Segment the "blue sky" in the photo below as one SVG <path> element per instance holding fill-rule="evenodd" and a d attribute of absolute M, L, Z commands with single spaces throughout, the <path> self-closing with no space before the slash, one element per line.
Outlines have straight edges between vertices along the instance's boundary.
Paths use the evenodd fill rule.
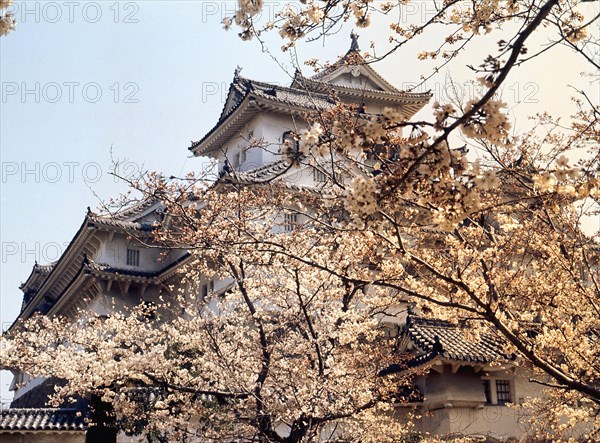
<path fill-rule="evenodd" d="M 125 161 L 123 173 L 146 169 L 163 171 L 168 176 L 202 168 L 202 160 L 189 158 L 187 147 L 215 124 L 236 65 L 243 66 L 243 76 L 283 84 L 289 83 L 292 54 L 280 52 L 277 36 L 267 37 L 267 45 L 272 53 L 263 52 L 257 41 L 241 42 L 234 31 L 224 32 L 220 23 L 222 16 L 235 12 L 233 1 L 109 1 L 16 1 L 13 10 L 19 23 L 16 31 L 0 39 L 0 161 L 2 172 L 0 183 L 0 320 L 5 328 L 17 316 L 21 302 L 20 283 L 26 279 L 35 261 L 45 263 L 56 260 L 83 221 L 87 205 L 96 208 L 100 198 L 106 199 L 126 189 L 108 174 L 112 157 Z M 516 126 L 522 128 L 521 120 L 540 106 L 565 113 L 569 93 L 562 92 L 566 83 L 589 89 L 587 82 L 578 75 L 584 66 L 575 56 L 540 56 L 532 65 L 517 71 L 505 87 L 505 98 L 511 105 Z M 428 41 L 417 41 L 375 67 L 398 88 L 416 82 L 432 65 L 415 61 L 415 55 Z M 295 55 L 301 61 L 315 57 L 331 61 L 349 49 L 349 26 L 323 44 L 319 42 L 300 44 Z M 498 33 L 481 45 L 476 58 L 461 60 L 452 72 L 467 95 L 474 89 L 462 80 L 467 78 L 466 63 L 476 64 L 493 49 Z M 359 30 L 361 47 L 368 48 L 370 40 L 386 39 L 385 27 L 377 25 L 368 30 Z M 406 12 L 406 21 L 431 14 L 426 0 Z M 427 85 L 437 96 L 445 94 L 445 71 Z M 9 378 L 4 372 L 0 378 L 1 398 L 6 401 Z M 264 20 L 285 2 L 268 2 Z"/>

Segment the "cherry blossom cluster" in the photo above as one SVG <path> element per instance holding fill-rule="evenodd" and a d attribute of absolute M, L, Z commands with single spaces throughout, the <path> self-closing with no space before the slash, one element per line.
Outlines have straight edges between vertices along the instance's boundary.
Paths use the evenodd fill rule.
<path fill-rule="evenodd" d="M 0 37 L 5 35 L 16 28 L 16 21 L 11 13 L 7 9 L 13 4 L 13 0 L 0 0 Z"/>

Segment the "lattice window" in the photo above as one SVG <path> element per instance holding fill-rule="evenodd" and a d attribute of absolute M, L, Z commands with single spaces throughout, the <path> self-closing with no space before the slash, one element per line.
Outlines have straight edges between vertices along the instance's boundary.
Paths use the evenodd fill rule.
<path fill-rule="evenodd" d="M 327 176 L 323 171 L 318 169 L 314 169 L 313 173 L 314 181 L 317 183 L 323 183 L 327 181 Z"/>
<path fill-rule="evenodd" d="M 140 258 L 140 253 L 139 249 L 128 248 L 127 251 L 126 264 L 129 266 L 139 266 Z"/>
<path fill-rule="evenodd" d="M 283 227 L 285 232 L 289 232 L 293 231 L 296 227 L 298 223 L 298 214 L 294 213 L 285 213 L 284 216 L 284 223 Z"/>
<path fill-rule="evenodd" d="M 501 405 L 511 402 L 511 397 L 510 380 L 496 380 L 496 385 L 497 403 Z"/>

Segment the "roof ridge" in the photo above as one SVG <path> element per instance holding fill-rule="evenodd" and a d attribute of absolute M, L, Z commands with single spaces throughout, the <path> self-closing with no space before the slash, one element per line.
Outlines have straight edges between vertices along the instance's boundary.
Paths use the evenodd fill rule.
<path fill-rule="evenodd" d="M 155 226 L 149 223 L 143 223 L 130 221 L 126 221 L 112 216 L 107 216 L 109 217 L 93 214 L 89 214 L 85 217 L 92 223 L 102 224 L 123 229 L 128 229 L 145 231 L 149 231 L 153 230 Z"/>
<path fill-rule="evenodd" d="M 111 217 L 121 219 L 128 217 L 137 215 L 148 209 L 155 204 L 159 203 L 159 200 L 153 197 L 149 197 L 123 209 L 117 211 L 113 214 L 111 214 Z"/>
<path fill-rule="evenodd" d="M 244 174 L 249 175 L 262 173 L 276 167 L 284 164 L 289 167 L 289 162 L 285 159 L 279 159 L 281 160 L 277 160 L 267 163 L 256 168 L 245 171 L 240 171 L 240 174 Z"/>
<path fill-rule="evenodd" d="M 412 98 L 431 98 L 432 96 L 431 91 L 421 92 L 412 92 L 398 89 L 394 87 L 395 91 L 386 91 L 369 88 L 358 87 L 344 84 L 329 83 L 314 77 L 305 77 L 300 73 L 295 78 L 300 82 L 305 81 L 315 83 L 326 86 L 330 86 L 333 88 L 343 88 L 351 90 L 368 92 L 386 95 L 394 97 L 397 96 L 406 96 Z"/>
<path fill-rule="evenodd" d="M 266 88 L 271 88 L 283 91 L 298 93 L 300 93 L 304 95 L 309 94 L 309 97 L 312 93 L 316 97 L 332 101 L 331 97 L 327 94 L 293 87 L 290 84 L 289 86 L 266 82 L 252 79 L 244 77 L 238 77 L 243 81 L 249 82 L 250 85 L 254 85 Z M 252 92 L 257 92 L 255 89 L 251 89 Z"/>
<path fill-rule="evenodd" d="M 434 318 L 430 318 L 414 315 L 407 315 L 407 323 L 415 324 L 431 326 L 436 326 L 454 328 L 467 328 L 467 326 L 456 323 L 452 323 L 451 321 L 440 319 Z"/>
<path fill-rule="evenodd" d="M 85 264 L 86 267 L 94 271 L 114 273 L 120 274 L 126 276 L 151 278 L 158 277 L 162 274 L 172 269 L 189 258 L 191 255 L 188 251 L 182 255 L 182 256 L 154 271 L 143 271 L 114 266 L 107 263 L 100 263 L 88 258 Z"/>

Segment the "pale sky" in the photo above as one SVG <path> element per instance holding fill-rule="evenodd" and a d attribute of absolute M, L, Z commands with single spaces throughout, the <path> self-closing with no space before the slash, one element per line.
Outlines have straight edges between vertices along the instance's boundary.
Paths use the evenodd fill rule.
<path fill-rule="evenodd" d="M 1 168 L 0 191 L 0 320 L 5 330 L 18 315 L 22 294 L 18 287 L 27 277 L 35 261 L 46 263 L 56 261 L 83 221 L 87 206 L 98 207 L 100 197 L 106 199 L 126 189 L 108 174 L 111 156 L 125 161 L 122 172 L 127 174 L 144 168 L 178 176 L 202 167 L 202 160 L 188 158 L 190 141 L 200 139 L 216 122 L 236 66 L 243 67 L 242 76 L 287 85 L 290 80 L 282 65 L 292 74 L 291 53 L 281 53 L 276 35 L 266 39 L 272 54 L 264 53 L 257 41 L 241 42 L 234 31 L 224 32 L 220 23 L 222 16 L 234 13 L 234 1 L 16 1 L 12 8 L 19 23 L 17 30 L 0 39 L 0 164 Z M 562 51 L 542 56 L 514 73 L 504 87 L 504 100 L 510 103 L 517 131 L 527 127 L 525 117 L 543 108 L 566 115 L 571 105 L 565 83 L 590 90 L 598 101 L 598 89 L 578 75 L 586 67 L 581 59 Z M 399 89 L 417 82 L 421 74 L 428 74 L 432 63 L 416 61 L 416 54 L 431 42 L 423 37 L 374 67 Z M 351 24 L 325 42 L 299 44 L 296 55 L 301 62 L 312 57 L 333 61 L 349 49 Z M 478 91 L 464 80 L 469 78 L 466 64 L 478 65 L 488 53 L 493 53 L 500 31 L 479 43 L 477 52 L 458 62 L 450 71 L 467 97 Z M 359 30 L 361 49 L 368 49 L 369 41 L 387 38 L 387 29 L 378 21 L 370 30 Z M 403 21 L 429 17 L 431 2 L 419 1 L 404 12 Z M 421 90 L 431 89 L 440 102 L 446 97 L 445 71 Z M 3 372 L 0 376 L 1 400 L 11 401 L 7 388 L 11 377 Z M 266 2 L 265 20 L 286 2 Z M 598 2 L 588 8 L 598 9 Z"/>

